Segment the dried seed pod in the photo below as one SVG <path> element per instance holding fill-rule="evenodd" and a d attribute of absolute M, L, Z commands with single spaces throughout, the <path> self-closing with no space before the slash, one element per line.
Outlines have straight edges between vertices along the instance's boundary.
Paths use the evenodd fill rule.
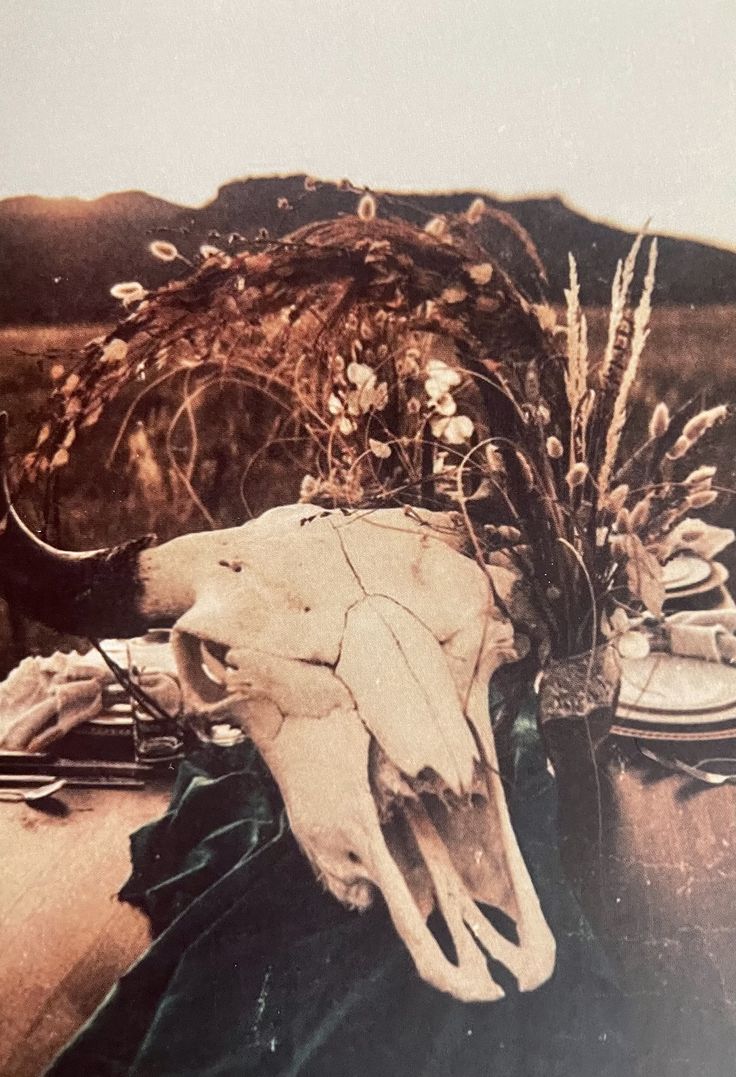
<path fill-rule="evenodd" d="M 432 218 L 426 225 L 424 231 L 438 239 L 444 238 L 446 236 L 448 229 L 447 221 L 444 217 L 438 216 Z"/>
<path fill-rule="evenodd" d="M 375 219 L 377 210 L 376 201 L 373 195 L 369 193 L 365 193 L 360 200 L 357 209 L 357 214 L 360 219 L 367 222 Z"/>
<path fill-rule="evenodd" d="M 493 274 L 493 266 L 489 263 L 480 263 L 470 267 L 467 271 L 468 275 L 476 285 L 483 286 L 489 283 Z"/>
<path fill-rule="evenodd" d="M 388 459 L 391 455 L 391 446 L 386 443 L 370 438 L 368 443 L 370 451 L 374 456 L 380 459 Z"/>
<path fill-rule="evenodd" d="M 127 342 L 118 338 L 112 338 L 103 348 L 100 357 L 100 362 L 111 363 L 122 362 L 126 358 L 128 351 L 128 346 Z"/>
<path fill-rule="evenodd" d="M 525 455 L 516 449 L 515 454 L 527 485 L 528 489 L 533 489 L 535 485 L 535 480 L 534 473 Z"/>
<path fill-rule="evenodd" d="M 175 260 L 179 257 L 179 252 L 175 245 L 167 241 L 157 240 L 149 244 L 149 250 L 152 255 L 159 260 L 165 262 L 171 262 Z"/>
<path fill-rule="evenodd" d="M 540 397 L 540 381 L 538 364 L 534 359 L 527 365 L 524 377 L 524 392 L 527 402 L 534 405 L 539 403 Z"/>
<path fill-rule="evenodd" d="M 697 468 L 688 475 L 684 480 L 684 484 L 688 486 L 698 485 L 706 480 L 711 480 L 716 474 L 716 467 L 704 465 Z"/>
<path fill-rule="evenodd" d="M 521 532 L 515 527 L 508 525 L 499 525 L 496 529 L 499 536 L 509 543 L 518 543 L 521 539 Z"/>
<path fill-rule="evenodd" d="M 466 218 L 469 224 L 474 225 L 479 223 L 486 211 L 486 205 L 483 199 L 477 196 L 471 203 L 466 212 Z"/>
<path fill-rule="evenodd" d="M 119 300 L 126 305 L 141 300 L 148 294 L 140 282 L 134 281 L 123 282 L 113 285 L 110 289 L 110 293 L 114 298 Z"/>
<path fill-rule="evenodd" d="M 683 435 L 688 438 L 693 442 L 697 440 L 709 429 L 718 422 L 723 420 L 727 417 L 728 411 L 726 405 L 721 405 L 705 410 L 699 413 L 687 422 L 683 430 Z"/>
<path fill-rule="evenodd" d="M 700 412 L 686 423 L 683 429 L 683 436 L 693 442 L 697 440 L 704 433 L 707 428 L 707 420 L 705 412 Z"/>
<path fill-rule="evenodd" d="M 496 446 L 490 443 L 485 445 L 484 452 L 487 466 L 492 473 L 499 473 L 505 470 L 502 456 Z"/>

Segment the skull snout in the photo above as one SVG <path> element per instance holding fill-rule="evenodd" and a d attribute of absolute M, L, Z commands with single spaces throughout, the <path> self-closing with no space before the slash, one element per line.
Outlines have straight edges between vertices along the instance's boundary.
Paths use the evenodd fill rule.
<path fill-rule="evenodd" d="M 466 832 L 441 827 L 442 812 L 428 810 L 426 804 L 432 794 L 413 788 L 405 774 L 397 796 L 395 782 L 389 809 L 385 793 L 377 799 L 370 763 L 380 755 L 356 711 L 336 710 L 321 719 L 292 719 L 285 721 L 276 736 L 259 740 L 255 725 L 252 734 L 283 793 L 292 829 L 323 884 L 343 903 L 364 910 L 379 890 L 396 929 L 407 947 L 421 976 L 435 987 L 465 1001 L 490 1001 L 503 997 L 504 991 L 493 974 L 494 962 L 502 964 L 523 991 L 539 985 L 551 974 L 555 948 L 542 919 L 540 931 L 528 938 L 526 916 L 512 879 L 508 878 L 507 859 L 493 847 L 498 828 L 486 797 L 466 797 L 465 802 L 483 839 L 477 849 L 486 862 L 475 872 L 465 869 L 465 850 L 452 848 L 457 839 L 466 846 Z M 485 916 L 481 904 L 484 900 L 512 921 L 518 938 L 514 942 Z M 452 945 L 443 947 L 426 921 L 434 908 L 443 922 Z M 537 968 L 527 949 L 543 942 L 544 958 Z M 498 875 L 484 894 L 480 892 L 489 873 Z"/>

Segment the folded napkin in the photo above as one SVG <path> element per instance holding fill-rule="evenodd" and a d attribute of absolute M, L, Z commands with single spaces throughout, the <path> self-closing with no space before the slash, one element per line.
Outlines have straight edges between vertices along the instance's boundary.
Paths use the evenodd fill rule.
<path fill-rule="evenodd" d="M 736 664 L 736 609 L 722 609 L 710 611 L 689 611 L 676 614 L 668 619 L 666 628 L 671 652 L 676 655 L 703 659 L 709 661 Z"/>
<path fill-rule="evenodd" d="M 68 653 L 56 652 L 49 657 L 26 657 L 0 686 L 0 747 L 9 750 L 42 751 L 80 724 L 100 716 L 109 706 L 109 689 L 118 682 L 100 654 L 93 652 L 83 654 L 73 651 Z M 168 645 L 152 644 L 141 641 L 110 641 L 105 651 L 115 651 L 115 660 L 128 670 L 136 668 L 135 683 L 167 713 L 175 715 L 180 711 L 181 697 Z"/>

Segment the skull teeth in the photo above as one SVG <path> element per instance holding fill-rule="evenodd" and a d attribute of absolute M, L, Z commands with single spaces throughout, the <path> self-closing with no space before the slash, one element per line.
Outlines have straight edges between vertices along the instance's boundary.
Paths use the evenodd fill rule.
<path fill-rule="evenodd" d="M 219 687 L 224 689 L 227 685 L 226 677 L 227 669 L 225 663 L 213 653 L 212 646 L 208 641 L 202 640 L 200 644 L 201 666 L 202 670 L 209 680 Z"/>

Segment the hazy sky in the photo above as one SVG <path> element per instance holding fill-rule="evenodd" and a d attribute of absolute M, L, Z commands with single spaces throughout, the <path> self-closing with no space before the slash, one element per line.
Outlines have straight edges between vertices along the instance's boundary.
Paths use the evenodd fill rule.
<path fill-rule="evenodd" d="M 479 187 L 507 196 L 555 191 L 589 214 L 636 228 L 649 216 L 654 230 L 694 235 L 736 247 L 736 0 L 502 0 L 0 0 L 0 197 L 29 193 L 93 197 L 107 191 L 135 188 L 194 205 L 210 199 L 223 181 L 248 174 L 299 171 L 381 187 L 416 189 Z"/>

